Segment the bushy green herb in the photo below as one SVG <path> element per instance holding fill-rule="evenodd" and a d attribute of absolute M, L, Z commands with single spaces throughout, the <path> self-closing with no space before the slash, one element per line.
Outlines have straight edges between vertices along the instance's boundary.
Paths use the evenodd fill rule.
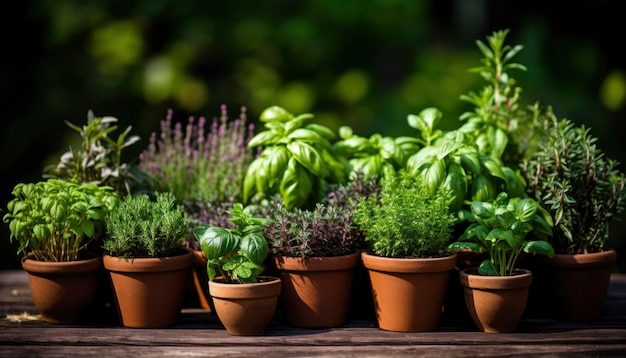
<path fill-rule="evenodd" d="M 578 126 L 566 119 L 559 120 L 549 108 L 545 115 L 545 135 L 539 143 L 538 150 L 522 166 L 524 175 L 528 183 L 528 194 L 544 206 L 554 218 L 554 235 L 549 239 L 558 253 L 577 254 L 600 252 L 604 250 L 604 246 L 609 237 L 609 223 L 625 210 L 626 204 L 626 179 L 623 172 L 618 169 L 619 162 L 606 157 L 605 153 L 597 146 L 598 139 L 592 136 L 590 129 L 583 125 Z"/>
<path fill-rule="evenodd" d="M 40 261 L 50 261 L 61 262 L 78 260 L 82 251 L 88 248 L 89 244 L 98 242 L 104 233 L 104 225 L 103 220 L 106 214 L 118 206 L 120 198 L 113 188 L 94 184 L 79 184 L 71 181 L 60 179 L 50 179 L 35 183 L 21 183 L 16 185 L 12 192 L 14 198 L 8 204 L 8 213 L 4 215 L 3 221 L 9 224 L 11 242 L 16 239 L 19 243 L 18 252 Z"/>
<path fill-rule="evenodd" d="M 209 279 L 214 280 L 218 275 L 226 278 L 229 282 L 248 283 L 254 283 L 258 281 L 258 277 L 264 270 L 263 263 L 269 251 L 268 243 L 263 233 L 263 228 L 268 220 L 254 217 L 246 211 L 241 203 L 235 203 L 233 207 L 229 212 L 229 220 L 236 226 L 231 229 L 217 226 L 203 225 L 194 228 L 193 233 L 200 245 L 202 251 L 207 259 L 207 268 Z"/>
<path fill-rule="evenodd" d="M 117 118 L 109 116 L 98 117 L 90 110 L 87 116 L 87 124 L 81 127 L 75 125 L 68 121 L 64 121 L 69 127 L 79 133 L 82 139 L 81 146 L 77 149 L 70 147 L 69 151 L 62 155 L 58 164 L 46 167 L 44 171 L 44 178 L 55 178 L 72 180 L 82 183 L 91 183 L 103 186 L 109 186 L 115 189 L 120 196 L 143 191 L 146 186 L 150 186 L 149 178 L 135 165 L 123 162 L 122 150 L 139 141 L 139 137 L 135 135 L 128 137 L 132 128 L 128 126 L 115 140 L 108 136 L 117 129 Z"/>
<path fill-rule="evenodd" d="M 183 247 L 183 242 L 188 234 L 188 217 L 181 206 L 176 204 L 176 200 L 172 193 L 156 193 L 156 200 L 152 200 L 147 194 L 138 194 L 125 197 L 117 209 L 107 214 L 105 218 L 106 234 L 103 247 L 110 255 L 125 258 L 152 257 L 164 257 L 179 254 Z"/>
<path fill-rule="evenodd" d="M 408 173 L 403 170 L 398 172 L 387 172 L 381 181 L 381 192 L 360 200 L 353 215 L 353 219 L 358 226 L 365 234 L 365 241 L 369 246 L 368 250 L 377 255 L 391 257 L 429 257 L 445 255 L 445 251 L 451 236 L 455 219 L 448 209 L 449 193 L 441 188 L 431 194 L 422 178 Z"/>
<path fill-rule="evenodd" d="M 551 227 L 552 223 L 551 218 L 532 198 L 509 198 L 507 193 L 500 193 L 495 200 L 485 201 L 474 201 L 471 206 L 471 212 L 464 211 L 461 218 L 471 223 L 457 241 L 449 245 L 449 250 L 469 250 L 473 252 L 486 252 L 488 257 L 480 265 L 478 271 L 481 275 L 502 276 L 508 276 L 513 275 L 517 259 L 522 251 L 531 254 L 540 254 L 550 257 L 554 256 L 554 250 L 550 243 L 544 240 L 528 240 L 527 235 L 532 232 L 534 238 L 545 238 L 552 234 Z"/>

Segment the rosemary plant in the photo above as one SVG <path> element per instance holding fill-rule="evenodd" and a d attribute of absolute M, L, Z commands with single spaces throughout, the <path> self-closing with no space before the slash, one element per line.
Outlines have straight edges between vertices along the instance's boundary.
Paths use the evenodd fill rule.
<path fill-rule="evenodd" d="M 522 171 L 528 184 L 527 188 L 528 194 L 550 212 L 554 219 L 553 237 L 549 238 L 557 253 L 578 254 L 600 252 L 604 250 L 604 246 L 609 237 L 609 223 L 625 210 L 626 202 L 626 179 L 623 172 L 618 169 L 618 162 L 607 157 L 597 145 L 598 139 L 591 134 L 590 128 L 583 125 L 578 126 L 566 119 L 559 120 L 549 107 L 544 117 L 545 136 L 540 143 L 539 149 L 526 161 L 522 164 Z"/>

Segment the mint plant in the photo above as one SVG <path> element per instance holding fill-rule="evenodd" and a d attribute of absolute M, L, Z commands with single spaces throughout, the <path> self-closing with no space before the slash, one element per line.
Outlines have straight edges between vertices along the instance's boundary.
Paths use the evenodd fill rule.
<path fill-rule="evenodd" d="M 200 225 L 193 229 L 193 233 L 200 245 L 202 251 L 207 259 L 207 270 L 210 281 L 221 276 L 229 282 L 240 283 L 253 283 L 258 282 L 258 277 L 264 270 L 263 263 L 267 256 L 269 251 L 268 243 L 263 233 L 263 229 L 268 220 L 254 217 L 246 211 L 241 203 L 235 203 L 233 207 L 229 212 L 229 220 L 235 225 L 234 229 L 208 225 Z"/>
<path fill-rule="evenodd" d="M 554 250 L 550 243 L 545 241 L 546 237 L 552 234 L 552 220 L 548 213 L 538 205 L 536 201 L 530 198 L 509 198 L 508 194 L 503 192 L 498 195 L 495 200 L 485 201 L 474 201 L 471 205 L 471 212 L 464 211 L 460 219 L 471 223 L 457 241 L 448 246 L 448 250 L 469 250 L 473 252 L 486 252 L 488 257 L 481 263 L 478 269 L 479 274 L 493 276 L 509 276 L 514 274 L 515 265 L 521 252 L 544 255 L 551 258 L 554 254 Z M 536 240 L 528 239 L 528 235 L 532 232 L 534 238 L 544 238 Z"/>

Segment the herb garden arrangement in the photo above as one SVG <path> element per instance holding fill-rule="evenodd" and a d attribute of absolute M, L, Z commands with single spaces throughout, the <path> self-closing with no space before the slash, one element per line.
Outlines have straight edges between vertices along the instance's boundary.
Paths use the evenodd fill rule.
<path fill-rule="evenodd" d="M 616 252 L 607 245 L 610 223 L 626 209 L 626 178 L 618 162 L 607 157 L 591 128 L 558 118 L 550 106 L 524 105 L 514 74 L 527 68 L 513 60 L 524 47 L 505 43 L 509 30 L 501 30 L 475 42 L 482 56 L 482 65 L 469 70 L 485 80 L 484 88 L 459 96 L 472 108 L 461 115 L 459 127 L 448 131 L 439 128 L 443 113 L 435 107 L 422 108 L 406 116 L 407 130 L 398 138 L 380 132 L 365 136 L 345 124 L 336 131 L 318 121 L 314 113 L 294 114 L 279 106 L 268 107 L 257 117 L 263 128 L 255 128 L 245 106 L 236 118 L 230 118 L 225 104 L 213 120 L 190 117 L 186 123 L 176 122 L 170 110 L 135 162 L 122 162 L 122 150 L 140 141 L 128 128 L 114 139 L 117 119 L 88 113 L 86 126 L 66 124 L 80 135 L 82 143 L 61 156 L 58 164 L 45 169 L 41 183 L 17 183 L 3 219 L 26 261 L 59 262 L 84 260 L 89 252 L 116 277 L 122 269 L 112 267 L 112 259 L 131 266 L 130 271 L 137 271 L 142 259 L 167 257 L 167 261 L 181 260 L 173 270 L 181 270 L 175 301 L 180 305 L 184 282 L 191 271 L 191 249 L 200 256 L 200 268 L 207 273 L 208 292 L 222 305 L 231 299 L 225 289 L 239 286 L 249 294 L 258 285 L 261 304 L 268 312 L 251 328 L 242 328 L 240 319 L 231 324 L 221 307 L 216 311 L 232 335 L 261 335 L 274 315 L 278 301 L 296 294 L 286 261 L 297 258 L 297 267 L 312 264 L 319 278 L 306 279 L 321 287 L 318 262 L 349 257 L 337 270 L 352 271 L 342 283 L 347 298 L 328 304 L 337 288 L 317 293 L 327 307 L 348 306 L 354 267 L 368 267 L 378 324 L 384 330 L 412 332 L 436 330 L 450 274 L 460 275 L 465 301 L 478 329 L 488 332 L 513 332 L 524 308 L 530 282 L 554 276 L 551 269 L 562 256 L 605 254 L 604 276 L 595 280 L 599 290 L 596 301 L 603 302 Z M 393 309 L 381 302 L 399 273 L 383 275 L 382 261 L 392 261 L 403 276 L 411 265 L 426 266 L 421 260 L 435 261 L 438 280 L 425 283 L 436 296 L 428 305 L 419 294 L 398 299 L 403 322 L 393 322 L 385 314 Z M 514 295 L 524 299 L 515 305 L 520 313 L 501 324 L 482 318 L 481 308 L 473 306 L 482 296 L 474 290 L 478 277 L 490 280 L 490 291 L 498 281 L 525 279 Z M 155 328 L 172 326 L 181 308 L 175 306 L 165 319 L 143 323 L 127 312 L 120 319 L 123 326 Z M 298 319 L 290 308 L 285 310 L 289 324 L 313 328 L 320 312 L 310 312 Z M 481 255 L 485 259 L 466 271 L 453 271 L 459 253 Z M 318 326 L 331 328 L 346 321 L 344 312 Z M 572 307 L 572 311 L 595 312 L 580 320 L 597 318 L 600 308 Z M 526 270 L 520 267 L 521 259 L 545 263 Z M 564 291 L 545 293 L 561 297 L 581 295 Z M 78 316 L 66 320 L 47 318 L 50 323 L 76 322 Z M 487 314 L 501 317 L 510 305 L 504 302 L 502 310 Z M 430 314 L 416 311 L 431 304 Z M 158 286 L 146 295 L 159 296 Z M 144 304 L 132 304 L 130 310 L 139 310 Z M 501 303 L 489 303 L 496 311 Z"/>

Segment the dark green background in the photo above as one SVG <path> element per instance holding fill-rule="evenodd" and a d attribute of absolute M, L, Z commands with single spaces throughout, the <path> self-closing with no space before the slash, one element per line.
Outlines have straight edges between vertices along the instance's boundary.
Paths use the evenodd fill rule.
<path fill-rule="evenodd" d="M 480 90 L 484 82 L 466 70 L 478 65 L 481 57 L 474 42 L 497 30 L 511 28 L 507 43 L 526 47 L 516 60 L 530 69 L 515 75 L 523 88 L 522 103 L 552 105 L 557 115 L 590 126 L 608 155 L 625 163 L 624 126 L 626 79 L 623 49 L 624 18 L 617 1 L 581 1 L 577 2 L 449 0 L 428 1 L 404 0 L 202 1 L 191 0 L 95 1 L 52 0 L 48 1 L 16 1 L 4 6 L 0 90 L 2 105 L 0 168 L 2 176 L 0 192 L 3 212 L 15 183 L 39 181 L 43 167 L 54 162 L 78 136 L 63 123 L 65 119 L 82 126 L 89 108 L 99 116 L 110 115 L 118 118 L 122 127 L 133 125 L 133 132 L 143 139 L 128 152 L 129 160 L 136 157 L 171 107 L 177 121 L 186 121 L 188 116 L 218 117 L 220 104 L 226 104 L 234 117 L 244 105 L 253 121 L 264 108 L 277 103 L 295 113 L 313 112 L 317 121 L 334 128 L 346 123 L 359 134 L 366 136 L 374 132 L 395 136 L 409 131 L 405 116 L 432 105 L 444 112 L 444 129 L 458 126 L 458 115 L 469 108 L 458 97 L 470 90 Z M 19 268 L 19 259 L 8 239 L 8 226 L 4 223 L 0 232 L 1 269 Z M 624 225 L 618 222 L 611 228 L 612 244 L 620 250 L 620 271 L 625 272 L 623 233 Z"/>

